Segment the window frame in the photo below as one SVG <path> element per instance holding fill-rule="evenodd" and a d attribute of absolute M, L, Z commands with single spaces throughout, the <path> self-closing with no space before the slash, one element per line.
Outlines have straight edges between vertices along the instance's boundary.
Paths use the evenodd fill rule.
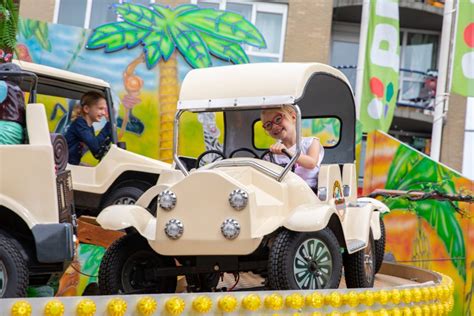
<path fill-rule="evenodd" d="M 249 45 L 245 45 L 244 49 L 248 56 L 277 58 L 279 63 L 283 61 L 286 32 L 288 13 L 288 5 L 284 4 L 276 3 L 269 3 L 261 2 L 250 0 L 203 0 L 203 2 L 219 4 L 219 10 L 225 10 L 227 2 L 243 4 L 252 5 L 252 9 L 251 18 L 250 22 L 254 25 L 256 25 L 257 12 L 280 14 L 282 15 L 282 20 L 279 53 L 258 52 L 258 48 Z M 198 4 L 199 0 L 190 0 L 190 4 Z"/>
<path fill-rule="evenodd" d="M 101 1 L 99 0 L 83 0 L 86 1 L 86 6 L 84 22 L 82 26 L 85 30 L 90 28 L 90 22 L 92 11 L 92 7 L 93 1 Z M 54 14 L 53 17 L 53 23 L 58 24 L 60 6 L 61 4 L 61 0 L 55 0 Z M 127 2 L 127 0 L 118 0 L 118 3 L 123 3 Z M 156 3 L 156 0 L 149 0 L 150 4 L 155 3 Z M 122 20 L 118 17 L 117 16 L 117 21 L 121 21 Z"/>

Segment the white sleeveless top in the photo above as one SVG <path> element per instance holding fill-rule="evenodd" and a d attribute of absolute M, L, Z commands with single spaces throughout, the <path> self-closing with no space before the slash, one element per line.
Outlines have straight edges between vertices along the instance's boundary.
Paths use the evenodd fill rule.
<path fill-rule="evenodd" d="M 323 159 L 324 155 L 324 146 L 320 145 L 319 159 L 318 159 L 316 168 L 311 169 L 307 169 L 298 165 L 298 163 L 295 164 L 295 173 L 305 180 L 311 188 L 315 188 L 317 184 L 317 179 L 319 172 L 321 163 Z M 307 155 L 309 147 L 310 147 L 314 139 L 319 140 L 318 138 L 312 137 L 304 137 L 301 141 L 301 153 Z M 274 154 L 275 163 L 280 164 L 285 164 L 289 163 L 290 159 L 286 155 Z M 296 144 L 289 148 L 290 152 L 296 152 Z"/>

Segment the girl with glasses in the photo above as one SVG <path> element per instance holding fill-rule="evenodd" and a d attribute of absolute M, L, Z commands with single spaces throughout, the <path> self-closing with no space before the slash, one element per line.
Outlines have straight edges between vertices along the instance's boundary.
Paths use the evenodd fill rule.
<path fill-rule="evenodd" d="M 293 108 L 289 105 L 285 105 L 279 109 L 262 110 L 261 115 L 262 125 L 266 132 L 273 138 L 278 141 L 269 148 L 274 157 L 275 163 L 280 164 L 289 164 L 290 158 L 283 153 L 284 150 L 288 151 L 290 155 L 294 155 L 296 147 L 296 114 Z M 319 139 L 315 137 L 303 137 L 301 140 L 301 153 L 296 162 L 294 172 L 305 180 L 313 190 L 317 190 L 317 180 L 320 167 L 324 154 L 324 148 L 320 143 Z"/>

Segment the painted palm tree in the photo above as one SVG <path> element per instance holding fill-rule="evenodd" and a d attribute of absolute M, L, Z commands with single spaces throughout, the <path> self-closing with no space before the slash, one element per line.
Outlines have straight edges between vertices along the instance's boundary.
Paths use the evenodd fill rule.
<path fill-rule="evenodd" d="M 391 198 L 384 201 L 391 210 L 404 210 L 414 212 L 418 218 L 417 240 L 415 240 L 415 247 L 414 259 L 429 259 L 429 247 L 425 232 L 422 232 L 421 221 L 425 221 L 436 231 L 459 274 L 465 282 L 466 278 L 466 270 L 465 261 L 466 253 L 463 233 L 460 223 L 456 217 L 456 212 L 462 213 L 458 208 L 457 204 L 448 201 L 430 200 L 409 200 L 403 197 Z M 441 166 L 407 146 L 401 145 L 396 152 L 388 174 L 385 189 L 412 190 L 428 192 L 435 190 L 447 194 L 456 194 L 457 192 L 454 181 L 459 176 L 445 167 Z"/>
<path fill-rule="evenodd" d="M 128 3 L 116 5 L 116 12 L 124 21 L 102 25 L 95 29 L 89 39 L 86 48 L 91 49 L 104 49 L 108 54 L 125 48 L 130 49 L 142 44 L 147 68 L 151 69 L 158 64 L 160 69 L 159 103 L 161 108 L 159 156 L 162 160 L 171 160 L 172 134 L 173 120 L 179 93 L 178 76 L 177 51 L 194 68 L 212 67 L 211 55 L 226 61 L 238 64 L 250 62 L 241 45 L 246 44 L 261 48 L 267 47 L 263 37 L 253 24 L 247 21 L 239 14 L 211 9 L 201 9 L 195 5 L 188 4 L 179 6 L 174 9 L 155 4 L 149 7 Z"/>

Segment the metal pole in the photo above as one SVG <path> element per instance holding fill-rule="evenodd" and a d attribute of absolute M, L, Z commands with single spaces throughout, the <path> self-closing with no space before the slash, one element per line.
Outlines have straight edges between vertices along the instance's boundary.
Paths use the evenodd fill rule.
<path fill-rule="evenodd" d="M 445 107 L 448 103 L 448 99 L 446 93 L 446 87 L 447 79 L 449 75 L 448 70 L 448 66 L 450 51 L 450 39 L 452 24 L 453 4 L 454 0 L 446 0 L 445 4 L 440 47 L 440 52 L 438 64 L 438 77 L 436 95 L 434 107 L 434 112 L 432 134 L 431 154 L 430 155 L 433 160 L 438 161 L 440 157 L 442 134 L 444 111 Z"/>
<path fill-rule="evenodd" d="M 369 21 L 370 7 L 370 0 L 364 0 L 363 2 L 361 22 L 360 35 L 359 44 L 358 59 L 356 79 L 356 88 L 355 92 L 356 104 L 356 116 L 358 120 L 360 117 L 360 112 L 362 95 L 363 83 L 363 79 L 365 59 L 367 42 L 368 25 Z"/>

